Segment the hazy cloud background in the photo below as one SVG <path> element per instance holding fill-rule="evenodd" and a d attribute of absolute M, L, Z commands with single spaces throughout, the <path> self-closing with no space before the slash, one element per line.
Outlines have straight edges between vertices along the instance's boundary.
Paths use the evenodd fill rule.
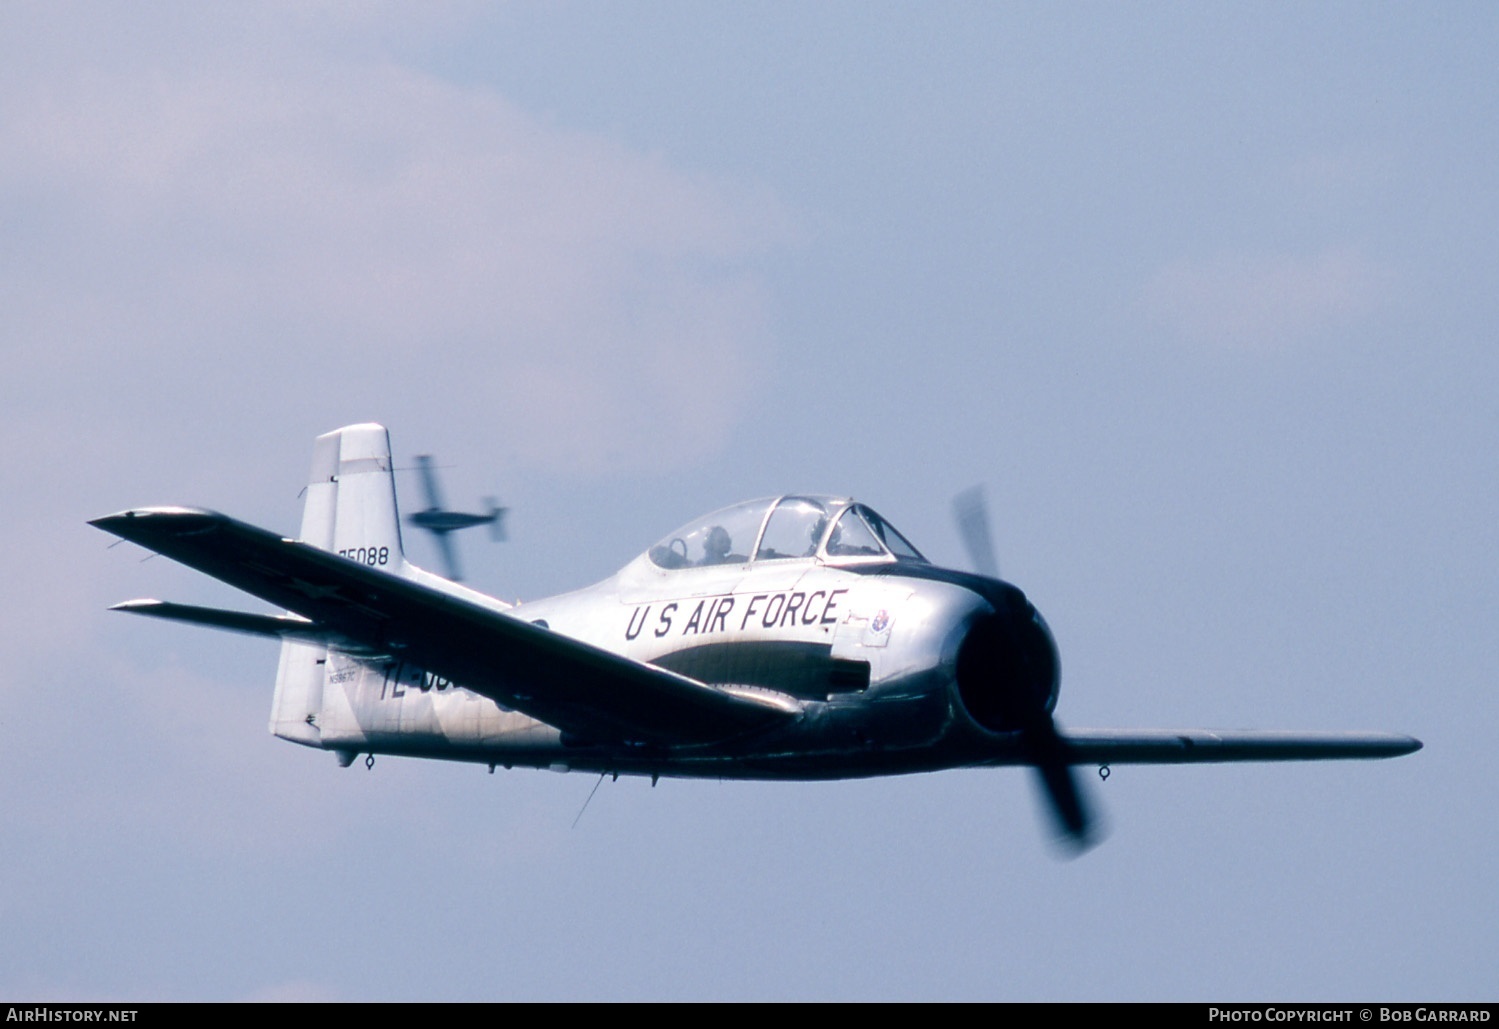
<path fill-rule="evenodd" d="M 10 574 L 0 579 L 0 772 L 6 785 L 0 848 L 0 994 L 19 999 L 981 998 L 986 999 L 1492 999 L 1496 791 L 1484 773 L 1495 716 L 1496 191 L 1495 13 L 1484 4 L 1401 11 L 1340 4 L 1209 9 L 894 4 L 270 5 L 11 4 L 0 10 L 0 432 Z M 1427 740 L 1419 756 L 1375 765 L 1118 770 L 1095 794 L 1114 836 L 1079 862 L 1051 860 L 1023 772 L 960 773 L 846 784 L 606 783 L 575 830 L 589 779 L 382 760 L 368 773 L 266 735 L 274 647 L 105 613 L 134 595 L 234 605 L 233 592 L 103 537 L 85 519 L 140 503 L 201 503 L 277 529 L 294 528 L 313 436 L 362 419 L 388 423 L 400 458 L 436 451 L 454 504 L 496 492 L 513 507 L 511 543 L 462 542 L 474 584 L 510 598 L 539 596 L 602 578 L 676 523 L 730 501 L 787 490 L 846 490 L 875 505 L 938 561 L 961 562 L 946 499 L 971 482 L 988 483 L 1003 567 L 1045 610 L 1063 645 L 1065 724 L 1396 729 Z"/>

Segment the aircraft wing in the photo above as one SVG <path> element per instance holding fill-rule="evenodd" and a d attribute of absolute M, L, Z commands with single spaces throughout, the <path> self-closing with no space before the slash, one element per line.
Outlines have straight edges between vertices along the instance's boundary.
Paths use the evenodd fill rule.
<path fill-rule="evenodd" d="M 447 533 L 435 532 L 432 535 L 442 556 L 446 577 L 455 582 L 462 579 L 461 570 L 458 563 L 455 546 Z"/>
<path fill-rule="evenodd" d="M 1215 730 L 1200 729 L 1174 730 L 1083 729 L 1064 732 L 1071 764 L 1161 764 L 1286 761 L 1386 758 L 1410 753 L 1421 748 L 1420 741 L 1408 736 L 1379 732 L 1333 732 L 1315 733 L 1287 731 Z"/>
<path fill-rule="evenodd" d="M 509 615 L 210 511 L 185 508 L 147 508 L 99 518 L 93 525 L 192 567 L 309 620 L 306 625 L 275 616 L 245 615 L 177 605 L 135 611 L 262 635 L 324 636 L 351 641 L 365 654 L 400 656 L 484 696 L 543 721 L 584 742 L 674 744 L 714 742 L 783 724 L 798 715 L 801 707 L 791 698 L 763 691 L 727 691 L 566 637 Z"/>

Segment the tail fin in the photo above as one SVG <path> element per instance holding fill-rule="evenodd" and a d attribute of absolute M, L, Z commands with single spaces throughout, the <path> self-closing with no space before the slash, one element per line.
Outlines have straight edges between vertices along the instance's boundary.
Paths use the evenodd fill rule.
<path fill-rule="evenodd" d="M 485 503 L 489 520 L 489 528 L 491 540 L 495 542 L 506 542 L 507 536 L 504 519 L 508 509 L 499 505 L 497 498 L 493 497 L 485 497 Z"/>
<path fill-rule="evenodd" d="M 340 429 L 317 438 L 304 509 L 301 538 L 304 542 L 345 556 L 358 562 L 400 573 L 405 565 L 388 431 L 378 424 L 360 424 Z"/>
<path fill-rule="evenodd" d="M 348 426 L 317 438 L 304 506 L 300 537 L 306 543 L 397 574 L 412 574 L 405 560 L 400 531 L 388 431 L 377 423 Z M 328 655 L 327 647 L 288 642 L 282 646 L 270 727 L 276 736 L 311 746 L 321 746 L 320 719 Z"/>

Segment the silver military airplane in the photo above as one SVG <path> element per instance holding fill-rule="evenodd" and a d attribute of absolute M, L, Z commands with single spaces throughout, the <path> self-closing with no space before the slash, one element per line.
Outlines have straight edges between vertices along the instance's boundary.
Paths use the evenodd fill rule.
<path fill-rule="evenodd" d="M 788 495 L 741 503 L 684 524 L 602 583 L 555 597 L 514 606 L 416 567 L 404 558 L 388 434 L 379 424 L 342 428 L 317 439 L 300 533 L 293 539 L 200 508 L 154 507 L 123 511 L 90 523 L 244 590 L 286 612 L 260 615 L 140 599 L 114 609 L 277 639 L 282 643 L 269 728 L 282 739 L 333 752 L 346 767 L 359 755 L 387 754 L 598 773 L 735 779 L 835 779 L 984 766 L 1029 765 L 1036 770 L 1063 839 L 1081 848 L 1092 841 L 1094 823 L 1071 769 L 1078 765 L 1381 758 L 1417 751 L 1419 740 L 1389 733 L 1083 729 L 1063 733 L 1052 718 L 1060 683 L 1058 652 L 1045 620 L 1019 589 L 995 577 L 936 567 L 874 510 L 842 496 Z"/>

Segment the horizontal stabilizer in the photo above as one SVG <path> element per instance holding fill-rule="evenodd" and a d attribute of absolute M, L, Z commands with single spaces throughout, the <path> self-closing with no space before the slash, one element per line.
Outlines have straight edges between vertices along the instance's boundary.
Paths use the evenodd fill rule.
<path fill-rule="evenodd" d="M 264 615 L 174 603 L 151 599 L 137 599 L 113 605 L 109 610 L 121 611 L 259 636 L 276 638 L 301 637 L 310 632 L 317 632 L 315 624 L 304 618 L 292 615 Z"/>
<path fill-rule="evenodd" d="M 333 646 L 342 651 L 360 654 L 372 653 L 367 648 L 308 619 L 295 615 L 267 615 L 175 603 L 152 599 L 138 599 L 117 604 L 108 609 L 262 637 L 319 645 Z"/>
<path fill-rule="evenodd" d="M 1072 764 L 1169 764 L 1363 759 L 1391 758 L 1413 752 L 1422 748 L 1420 740 L 1404 735 L 1380 732 L 1323 732 L 1220 730 L 1138 730 L 1082 729 L 1064 733 Z"/>

